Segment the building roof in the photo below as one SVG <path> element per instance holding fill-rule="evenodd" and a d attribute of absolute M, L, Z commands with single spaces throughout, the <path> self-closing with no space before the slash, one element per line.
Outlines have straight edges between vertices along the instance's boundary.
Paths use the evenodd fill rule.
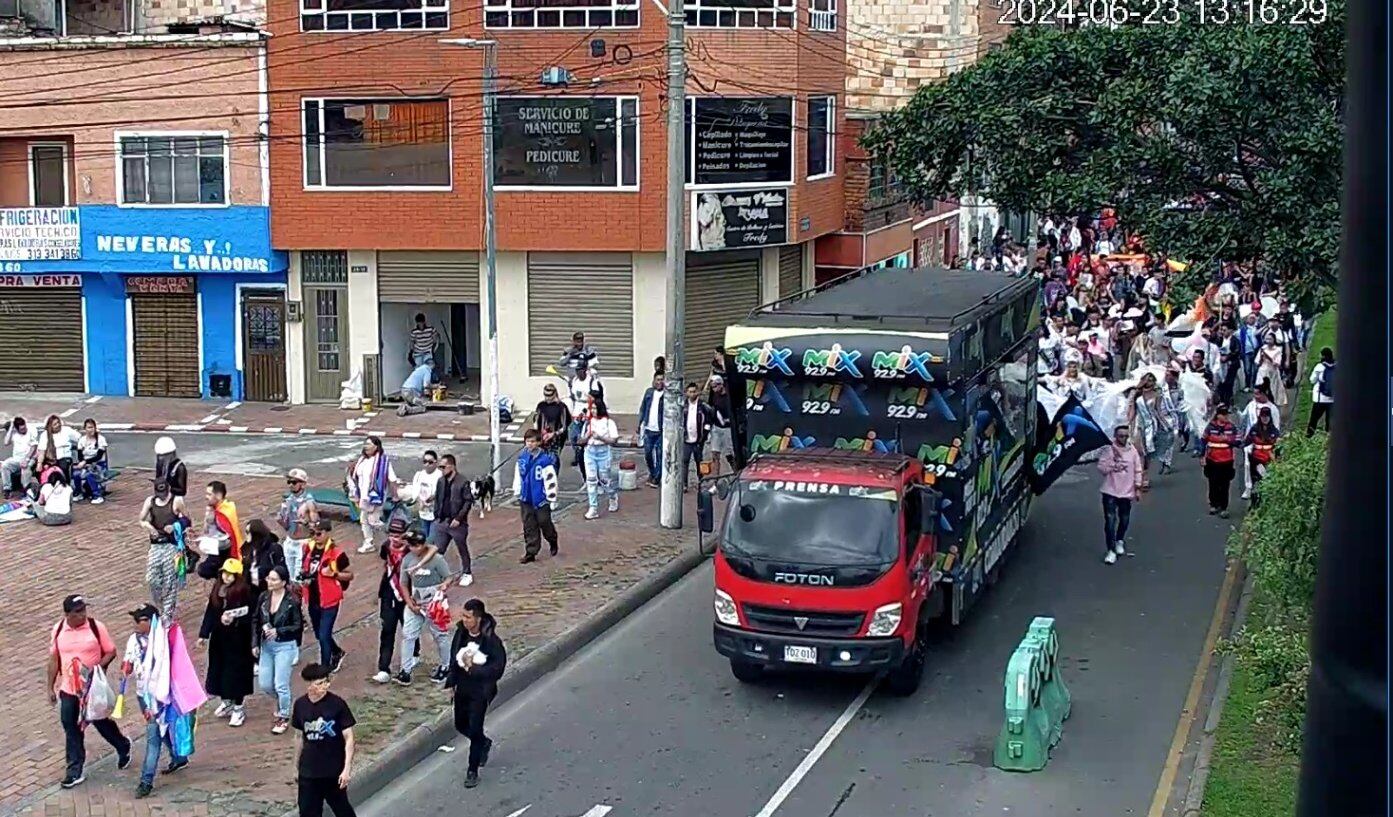
<path fill-rule="evenodd" d="M 969 324 L 995 304 L 1010 300 L 1036 284 L 1031 279 L 1010 277 L 997 273 L 924 268 L 904 269 L 889 268 L 865 272 L 758 308 L 748 317 L 747 324 L 781 326 L 788 325 L 861 326 L 868 328 L 949 330 Z"/>

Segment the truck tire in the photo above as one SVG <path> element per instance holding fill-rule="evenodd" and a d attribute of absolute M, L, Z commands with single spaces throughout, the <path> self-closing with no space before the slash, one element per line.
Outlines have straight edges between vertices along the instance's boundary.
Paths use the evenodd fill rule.
<path fill-rule="evenodd" d="M 735 659 L 730 659 L 730 665 L 732 673 L 737 680 L 743 683 L 752 684 L 760 682 L 764 676 L 764 669 L 759 665 Z"/>
<path fill-rule="evenodd" d="M 884 682 L 886 690 L 891 694 L 898 697 L 906 697 L 915 693 L 921 684 L 926 664 L 925 623 L 920 622 L 911 650 L 905 656 L 900 665 L 888 673 Z"/>

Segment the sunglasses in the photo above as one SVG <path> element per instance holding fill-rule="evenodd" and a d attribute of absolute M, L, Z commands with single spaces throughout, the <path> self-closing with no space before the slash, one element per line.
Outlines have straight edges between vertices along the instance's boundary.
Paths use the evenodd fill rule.
<path fill-rule="evenodd" d="M 438 460 L 432 459 L 423 459 L 423 464 L 428 465 L 436 464 Z"/>

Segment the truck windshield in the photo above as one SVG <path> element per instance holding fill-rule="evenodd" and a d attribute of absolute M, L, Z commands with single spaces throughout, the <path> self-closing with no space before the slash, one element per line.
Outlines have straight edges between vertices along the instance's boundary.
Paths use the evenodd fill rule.
<path fill-rule="evenodd" d="M 886 489 L 845 486 L 811 486 L 840 492 L 781 490 L 778 482 L 757 482 L 741 485 L 730 506 L 722 543 L 732 555 L 811 566 L 844 567 L 878 565 L 892 562 L 899 556 L 897 494 Z"/>

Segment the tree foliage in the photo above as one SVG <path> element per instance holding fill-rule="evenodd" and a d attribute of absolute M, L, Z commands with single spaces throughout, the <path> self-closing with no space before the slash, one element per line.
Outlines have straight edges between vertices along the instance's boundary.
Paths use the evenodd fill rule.
<path fill-rule="evenodd" d="M 1082 213 L 1113 205 L 1124 222 L 1145 236 L 1151 249 L 1191 261 L 1197 276 L 1212 271 L 1212 260 L 1261 261 L 1288 277 L 1293 295 L 1308 308 L 1323 307 L 1333 294 L 1338 256 L 1343 127 L 1344 7 L 1336 0 L 1321 25 L 1200 25 L 1190 19 L 1177 25 L 1017 29 L 1002 47 L 941 83 L 922 87 L 906 105 L 885 117 L 866 137 L 866 148 L 885 157 L 909 193 L 920 203 L 979 191 L 1010 210 L 1043 213 Z"/>

